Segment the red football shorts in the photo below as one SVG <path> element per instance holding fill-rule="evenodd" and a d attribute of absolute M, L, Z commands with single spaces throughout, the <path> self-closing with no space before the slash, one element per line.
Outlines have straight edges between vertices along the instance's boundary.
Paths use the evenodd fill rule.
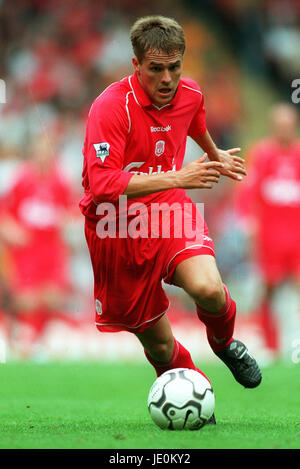
<path fill-rule="evenodd" d="M 160 319 L 169 308 L 169 301 L 162 286 L 162 281 L 173 285 L 173 275 L 178 264 L 184 260 L 191 257 L 205 254 L 214 255 L 213 241 L 209 236 L 207 227 L 201 215 L 196 217 L 194 209 L 179 215 L 189 221 L 187 230 L 179 229 L 178 214 L 171 214 L 170 232 L 166 231 L 163 235 L 158 225 L 152 225 L 147 236 L 134 238 L 128 235 L 124 238 L 107 236 L 103 240 L 98 236 L 96 222 L 86 219 L 85 232 L 94 274 L 94 291 L 96 315 L 96 327 L 103 332 L 129 331 L 135 333 L 141 333 Z"/>
<path fill-rule="evenodd" d="M 300 245 L 297 233 L 290 233 L 290 236 L 275 236 L 276 231 L 272 236 L 261 236 L 258 242 L 256 256 L 261 273 L 265 281 L 269 285 L 277 285 L 289 277 L 292 276 L 296 278 L 300 278 Z"/>

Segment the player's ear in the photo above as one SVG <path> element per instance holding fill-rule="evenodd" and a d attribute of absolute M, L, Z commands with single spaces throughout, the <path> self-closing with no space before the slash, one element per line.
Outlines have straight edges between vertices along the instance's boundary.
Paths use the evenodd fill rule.
<path fill-rule="evenodd" d="M 139 70 L 139 64 L 138 59 L 134 56 L 132 59 L 132 63 L 135 70 L 136 71 L 138 72 Z"/>

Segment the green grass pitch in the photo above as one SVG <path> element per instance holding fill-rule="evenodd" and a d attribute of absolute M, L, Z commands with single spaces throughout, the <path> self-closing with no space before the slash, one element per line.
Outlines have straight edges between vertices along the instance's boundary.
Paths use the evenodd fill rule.
<path fill-rule="evenodd" d="M 180 431 L 160 430 L 151 420 L 146 406 L 148 392 L 155 378 L 154 372 L 149 364 L 93 363 L 55 363 L 37 364 L 29 362 L 0 364 L 0 449 L 30 449 L 144 449 L 245 449 L 300 448 L 300 364 L 287 366 L 278 364 L 263 369 L 263 382 L 257 389 L 247 390 L 235 382 L 227 368 L 221 364 L 209 363 L 200 366 L 212 381 L 216 397 L 216 410 L 217 426 L 208 426 L 196 431 Z"/>

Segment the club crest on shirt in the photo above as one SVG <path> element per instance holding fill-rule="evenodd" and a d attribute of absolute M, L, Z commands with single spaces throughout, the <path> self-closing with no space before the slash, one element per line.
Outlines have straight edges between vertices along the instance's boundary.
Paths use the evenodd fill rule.
<path fill-rule="evenodd" d="M 155 154 L 156 156 L 160 156 L 164 153 L 165 149 L 165 142 L 164 140 L 160 140 L 156 142 L 155 149 Z"/>
<path fill-rule="evenodd" d="M 107 156 L 109 156 L 110 145 L 106 142 L 103 142 L 94 144 L 93 145 L 96 152 L 96 157 L 101 159 L 101 160 L 103 164 Z"/>

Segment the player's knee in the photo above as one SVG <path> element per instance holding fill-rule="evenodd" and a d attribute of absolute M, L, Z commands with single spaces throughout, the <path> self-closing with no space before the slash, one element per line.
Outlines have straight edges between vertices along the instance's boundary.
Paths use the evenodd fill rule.
<path fill-rule="evenodd" d="M 225 294 L 223 284 L 217 281 L 212 280 L 204 283 L 200 282 L 195 282 L 189 292 L 190 295 L 199 306 L 207 310 L 212 312 L 216 312 L 220 310 L 223 306 L 225 302 Z"/>

